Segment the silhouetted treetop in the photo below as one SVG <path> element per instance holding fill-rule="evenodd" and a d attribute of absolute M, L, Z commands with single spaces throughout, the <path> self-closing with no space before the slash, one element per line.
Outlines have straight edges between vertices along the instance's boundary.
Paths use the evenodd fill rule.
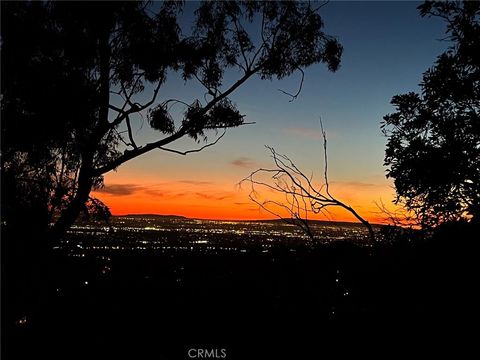
<path fill-rule="evenodd" d="M 393 178 L 397 193 L 396 201 L 415 213 L 423 226 L 433 226 L 446 221 L 455 220 L 466 217 L 475 221 L 480 219 L 480 54 L 480 2 L 427 2 L 419 7 L 422 16 L 440 16 L 447 21 L 447 37 L 452 43 L 448 50 L 439 56 L 433 66 L 424 73 L 421 84 L 422 94 L 411 92 L 406 94 L 394 96 L 391 102 L 397 111 L 385 116 L 383 126 L 384 132 L 388 138 L 385 161 L 388 167 L 387 176 Z"/>
<path fill-rule="evenodd" d="M 324 33 L 319 8 L 308 2 L 209 1 L 198 3 L 190 30 L 180 20 L 183 11 L 192 9 L 181 2 L 53 2 L 2 2 L 2 170 L 8 173 L 17 190 L 9 193 L 27 197 L 42 194 L 41 204 L 51 220 L 54 213 L 61 213 L 55 226 L 60 234 L 71 224 L 88 201 L 91 189 L 102 186 L 102 175 L 139 156 L 155 149 L 171 150 L 164 146 L 187 136 L 199 142 L 207 140 L 207 134 L 244 124 L 244 117 L 228 97 L 254 75 L 264 79 L 281 79 L 298 70 L 303 75 L 303 69 L 317 63 L 325 63 L 332 72 L 338 69 L 342 48 L 334 38 Z M 166 81 L 181 79 L 201 86 L 204 92 L 187 100 L 181 92 L 167 94 L 163 92 Z M 140 143 L 135 130 L 141 127 L 144 116 L 159 138 L 149 143 Z M 227 72 L 238 77 L 232 81 Z M 93 203 L 88 208 L 100 208 Z"/>
<path fill-rule="evenodd" d="M 446 30 L 447 36 L 445 40 L 453 41 L 447 54 L 454 55 L 465 63 L 479 64 L 480 56 L 478 49 L 478 42 L 475 40 L 480 37 L 479 12 L 479 4 L 475 1 L 454 2 L 450 1 L 427 1 L 418 7 L 422 17 L 428 16 L 429 17 L 433 16 L 443 18 L 446 22 Z"/>

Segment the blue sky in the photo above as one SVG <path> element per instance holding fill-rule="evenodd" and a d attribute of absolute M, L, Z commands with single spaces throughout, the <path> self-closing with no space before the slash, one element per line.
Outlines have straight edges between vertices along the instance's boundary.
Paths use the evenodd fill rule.
<path fill-rule="evenodd" d="M 363 2 L 332 1 L 321 9 L 326 33 L 335 36 L 344 47 L 341 68 L 332 74 L 321 63 L 305 70 L 305 79 L 300 96 L 293 102 L 277 89 L 281 89 L 294 93 L 298 87 L 300 76 L 296 74 L 282 81 L 264 81 L 253 79 L 237 90 L 231 98 L 246 117 L 246 121 L 253 121 L 257 124 L 229 130 L 219 144 L 202 152 L 185 157 L 160 151 L 152 152 L 121 167 L 117 173 L 107 175 L 105 184 L 121 184 L 141 176 L 150 184 L 163 181 L 178 181 L 189 178 L 218 185 L 235 191 L 235 184 L 257 167 L 271 164 L 265 145 L 269 145 L 292 158 L 306 173 L 312 172 L 321 179 L 323 168 L 322 142 L 320 138 L 318 117 L 322 117 L 328 139 L 329 169 L 330 181 L 339 184 L 372 184 L 383 188 L 377 192 L 382 195 L 391 184 L 385 179 L 383 163 L 385 140 L 380 131 L 382 117 L 393 110 L 389 103 L 393 95 L 411 91 L 418 91 L 422 73 L 433 64 L 436 58 L 449 44 L 439 40 L 445 36 L 445 24 L 438 18 L 421 18 L 416 7 L 421 3 L 408 1 L 399 2 L 385 1 Z M 203 93 L 199 87 L 172 77 L 161 93 L 162 98 L 178 97 L 189 101 Z M 157 136 L 145 125 L 137 132 L 142 141 L 153 141 Z M 182 140 L 171 148 L 184 149 L 197 147 L 194 143 Z M 347 193 L 356 189 L 339 191 L 355 201 L 355 197 Z M 237 74 L 228 72 L 226 79 L 234 79 Z M 196 4 L 188 2 L 186 12 Z M 242 193 L 234 195 L 237 200 L 242 197 Z M 376 197 L 374 191 L 367 196 Z M 185 15 L 186 23 L 190 17 Z M 248 201 L 246 193 L 243 200 Z"/>

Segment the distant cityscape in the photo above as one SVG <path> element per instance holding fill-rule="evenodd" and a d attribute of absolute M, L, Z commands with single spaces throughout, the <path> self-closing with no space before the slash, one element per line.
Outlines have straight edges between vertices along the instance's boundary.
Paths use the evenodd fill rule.
<path fill-rule="evenodd" d="M 55 248 L 65 251 L 71 256 L 83 257 L 87 254 L 107 254 L 117 252 L 189 252 L 217 254 L 227 252 L 260 252 L 267 253 L 278 247 L 288 248 L 289 251 L 297 251 L 300 247 L 305 248 L 313 245 L 305 233 L 299 227 L 281 220 L 235 221 L 193 219 L 177 216 L 143 215 L 113 216 L 108 222 L 95 220 L 77 222 L 71 229 L 60 245 Z M 327 243 L 335 241 L 349 241 L 368 246 L 368 232 L 363 225 L 355 223 L 312 221 L 310 226 L 316 238 L 316 243 Z"/>

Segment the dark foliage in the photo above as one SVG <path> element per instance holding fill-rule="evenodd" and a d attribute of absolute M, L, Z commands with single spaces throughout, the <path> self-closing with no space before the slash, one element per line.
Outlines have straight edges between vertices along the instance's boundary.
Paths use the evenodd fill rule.
<path fill-rule="evenodd" d="M 291 2 L 199 2 L 192 29 L 181 28 L 179 21 L 183 7 L 183 2 L 124 1 L 120 2 L 12 2 L 1 2 L 1 67 L 2 275 L 2 318 L 7 310 L 9 325 L 26 314 L 43 314 L 51 289 L 48 283 L 56 270 L 52 250 L 79 216 L 108 219 L 110 212 L 107 206 L 89 195 L 91 191 L 102 186 L 104 174 L 141 155 L 187 137 L 204 141 L 218 131 L 242 125 L 245 118 L 228 97 L 254 75 L 264 79 L 283 78 L 312 64 L 325 63 L 332 70 L 337 70 L 342 49 L 336 40 L 325 34 L 318 10 L 308 3 Z M 163 94 L 168 77 L 202 85 L 204 91 L 189 99 L 181 99 L 182 94 Z M 145 114 L 157 139 L 150 143 L 140 143 L 135 131 L 142 126 Z M 227 70 L 239 77 L 231 82 L 224 79 Z M 183 116 L 171 111 L 174 105 L 184 107 Z M 213 142 L 183 153 L 196 152 L 217 142 Z"/>
<path fill-rule="evenodd" d="M 453 43 L 447 51 L 439 56 L 433 67 L 425 72 L 421 83 L 422 93 L 418 94 L 413 92 L 393 97 L 391 103 L 396 107 L 396 112 L 385 116 L 382 127 L 388 139 L 384 165 L 388 166 L 387 177 L 393 178 L 397 193 L 396 202 L 401 204 L 414 213 L 423 227 L 431 227 L 445 222 L 465 218 L 478 222 L 480 218 L 480 8 L 480 2 L 466 1 L 468 2 L 427 2 L 419 7 L 422 16 L 439 16 L 447 21 L 447 39 Z"/>
<path fill-rule="evenodd" d="M 85 206 L 91 190 L 102 186 L 103 174 L 149 151 L 160 148 L 183 137 L 190 137 L 198 141 L 207 141 L 207 131 L 243 125 L 244 118 L 228 96 L 255 74 L 263 79 L 283 78 L 315 63 L 325 63 L 332 72 L 338 68 L 342 49 L 338 41 L 322 32 L 323 24 L 317 9 L 311 3 L 295 2 L 203 2 L 198 4 L 192 29 L 182 29 L 177 21 L 184 5 L 179 2 L 2 2 L 2 103 L 2 172 L 11 180 L 4 183 L 3 216 L 10 223 L 27 211 L 26 207 L 42 208 L 44 229 L 51 220 L 56 220 L 51 237 L 61 236 L 83 209 L 98 210 L 104 207 Z M 167 80 L 168 74 L 201 84 L 206 92 L 193 99 L 166 98 L 159 94 Z M 159 135 L 158 140 L 147 144 L 137 144 L 134 130 L 141 126 L 142 114 L 147 114 L 149 124 Z M 185 106 L 183 119 L 178 119 L 170 112 L 173 105 Z M 223 75 L 229 70 L 240 75 L 236 81 L 228 84 Z"/>

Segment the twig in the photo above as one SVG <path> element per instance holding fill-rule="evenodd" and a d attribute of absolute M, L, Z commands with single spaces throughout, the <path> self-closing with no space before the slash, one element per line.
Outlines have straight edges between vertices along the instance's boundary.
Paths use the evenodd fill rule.
<path fill-rule="evenodd" d="M 218 143 L 221 138 L 226 134 L 226 130 L 224 130 L 224 132 L 213 142 L 205 145 L 197 149 L 194 149 L 185 151 L 181 151 L 173 149 L 162 147 L 157 147 L 160 149 L 165 151 L 172 152 L 177 154 L 184 155 L 184 156 L 190 153 L 194 153 L 199 152 Z"/>
<path fill-rule="evenodd" d="M 288 92 L 281 89 L 278 89 L 278 92 L 279 91 L 286 95 L 291 97 L 292 98 L 288 101 L 290 102 L 294 102 L 292 101 L 296 100 L 300 93 L 301 93 L 304 81 L 304 72 L 301 68 L 297 68 L 301 73 L 301 78 L 299 87 L 296 93 L 294 94 L 292 94 Z"/>
<path fill-rule="evenodd" d="M 329 218 L 329 212 L 327 207 L 335 206 L 340 207 L 348 211 L 364 225 L 368 230 L 372 242 L 376 241 L 373 229 L 369 222 L 359 215 L 354 208 L 337 199 L 331 194 L 328 177 L 327 140 L 326 135 L 321 118 L 319 120 L 323 139 L 324 159 L 324 179 L 325 183 L 318 190 L 313 184 L 313 175 L 308 177 L 285 155 L 277 153 L 273 147 L 265 146 L 271 152 L 271 156 L 276 167 L 272 169 L 265 168 L 261 168 L 254 171 L 240 182 L 239 185 L 246 181 L 250 182 L 251 188 L 249 198 L 266 211 L 282 219 L 284 218 L 269 206 L 275 207 L 288 213 L 292 220 L 290 223 L 294 223 L 302 229 L 311 240 L 314 240 L 314 235 L 309 225 L 309 213 L 316 214 L 320 213 Z M 258 194 L 256 186 L 265 188 L 284 195 L 286 199 L 282 202 L 269 200 L 263 201 L 257 200 Z M 272 180 L 273 184 L 258 179 L 262 174 L 269 175 Z"/>

